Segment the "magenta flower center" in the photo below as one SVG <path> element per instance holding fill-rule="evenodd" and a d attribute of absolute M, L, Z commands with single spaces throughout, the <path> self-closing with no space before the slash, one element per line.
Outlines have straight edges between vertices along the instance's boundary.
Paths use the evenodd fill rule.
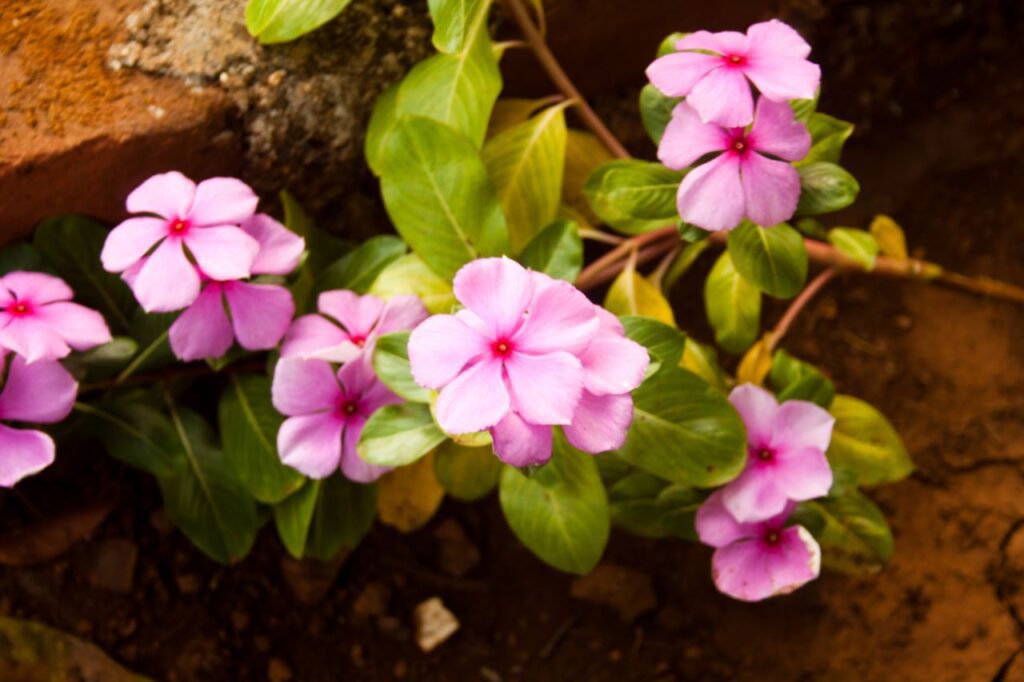
<path fill-rule="evenodd" d="M 765 533 L 764 538 L 764 542 L 769 545 L 772 546 L 776 545 L 780 539 L 780 534 L 778 530 L 772 529 Z"/>
<path fill-rule="evenodd" d="M 30 315 L 32 311 L 32 307 L 29 303 L 22 301 L 17 301 L 10 304 L 7 308 L 7 312 L 12 315 L 18 317 Z"/>
<path fill-rule="evenodd" d="M 743 129 L 738 129 L 731 137 L 728 143 L 727 150 L 737 155 L 742 157 L 748 154 L 752 149 L 751 142 Z"/>
<path fill-rule="evenodd" d="M 733 54 L 734 55 L 724 55 L 724 58 L 728 66 L 741 66 L 745 64 L 746 60 L 745 56 Z"/>
<path fill-rule="evenodd" d="M 358 400 L 347 396 L 342 396 L 338 401 L 336 408 L 336 414 L 343 419 L 347 419 L 356 415 L 360 412 L 360 404 Z"/>
<path fill-rule="evenodd" d="M 513 345 L 511 341 L 503 338 L 496 341 L 492 344 L 492 352 L 497 357 L 507 357 L 513 352 Z"/>
<path fill-rule="evenodd" d="M 757 456 L 760 460 L 766 462 L 771 461 L 774 457 L 774 453 L 767 448 L 763 448 L 758 451 Z"/>
<path fill-rule="evenodd" d="M 349 337 L 349 341 L 355 345 L 360 348 L 364 348 L 366 341 L 366 337 L 364 336 L 354 335 Z"/>
<path fill-rule="evenodd" d="M 171 235 L 182 236 L 189 229 L 189 224 L 187 220 L 181 218 L 177 218 L 171 221 L 169 228 Z"/>

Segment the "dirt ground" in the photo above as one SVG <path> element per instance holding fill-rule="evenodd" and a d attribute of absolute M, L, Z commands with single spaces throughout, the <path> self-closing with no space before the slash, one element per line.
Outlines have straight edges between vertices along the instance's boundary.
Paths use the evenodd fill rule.
<path fill-rule="evenodd" d="M 615 531 L 604 561 L 635 570 L 631 584 L 650 581 L 654 600 L 629 624 L 613 609 L 570 596 L 571 579 L 542 565 L 513 539 L 493 498 L 473 506 L 447 501 L 429 526 L 407 537 L 378 526 L 347 560 L 327 596 L 310 606 L 298 603 L 282 578 L 282 551 L 271 529 L 265 530 L 251 556 L 235 567 L 218 567 L 197 552 L 161 516 L 157 486 L 96 452 L 64 453 L 55 468 L 0 499 L 0 528 L 5 534 L 42 516 L 114 496 L 118 506 L 92 537 L 55 560 L 30 568 L 0 568 L 0 614 L 36 619 L 92 641 L 130 669 L 166 680 L 653 680 L 1023 680 L 1024 545 L 1024 308 L 925 285 L 852 277 L 833 283 L 801 318 L 786 349 L 823 365 L 842 391 L 868 400 L 889 415 L 919 467 L 909 480 L 871 492 L 890 519 L 896 540 L 896 557 L 884 573 L 864 579 L 829 574 L 794 595 L 752 606 L 718 596 L 710 582 L 709 550 L 680 542 L 640 540 Z M 1024 78 L 1009 67 L 1019 57 L 1022 11 L 1011 2 L 839 4 L 800 3 L 791 14 L 806 23 L 827 76 L 822 109 L 859 124 L 845 159 L 862 183 L 862 199 L 840 219 L 861 226 L 876 212 L 887 212 L 905 227 L 911 246 L 930 259 L 970 274 L 984 273 L 1024 285 Z M 463 623 L 457 635 L 430 654 L 419 653 L 411 637 L 412 610 L 422 599 L 438 595 Z M 102 579 L 104 557 L 130 555 L 137 549 L 134 571 L 114 589 Z M 624 121 L 639 81 L 631 89 L 601 94 L 599 100 L 614 122 Z M 683 325 L 707 339 L 698 297 L 689 294 L 677 301 Z M 640 132 L 623 124 L 619 131 L 639 152 L 644 150 Z M 699 270 L 685 278 L 681 290 L 699 292 Z M 464 532 L 467 542 L 450 541 L 454 524 Z"/>

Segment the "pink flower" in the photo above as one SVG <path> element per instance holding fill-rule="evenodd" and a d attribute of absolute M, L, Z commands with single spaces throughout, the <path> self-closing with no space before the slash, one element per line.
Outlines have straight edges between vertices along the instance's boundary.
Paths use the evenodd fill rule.
<path fill-rule="evenodd" d="M 803 501 L 827 495 L 832 483 L 832 474 L 825 452 L 829 444 L 835 419 L 827 411 L 810 402 L 794 400 L 779 405 L 769 392 L 752 384 L 745 384 L 735 388 L 728 398 L 745 422 L 748 441 L 748 462 L 744 471 L 721 490 L 723 504 L 737 521 L 743 523 L 762 521 L 782 513 L 789 501 Z"/>
<path fill-rule="evenodd" d="M 56 423 L 67 417 L 73 406 L 77 392 L 77 383 L 59 362 L 46 360 L 30 364 L 22 357 L 0 351 L 0 377 L 10 358 L 6 379 L 0 392 L 0 420 L 39 423 Z M 11 487 L 24 477 L 35 474 L 54 462 L 55 446 L 51 437 L 41 431 L 26 429 L 16 429 L 0 424 L 0 487 Z"/>
<path fill-rule="evenodd" d="M 811 146 L 811 137 L 805 126 L 796 120 L 790 106 L 761 98 L 758 103 L 756 116 L 750 129 L 725 127 L 701 122 L 693 108 L 684 101 L 676 106 L 658 149 L 659 159 L 668 167 L 679 170 L 688 167 L 707 154 L 722 152 L 713 159 L 691 170 L 682 181 L 677 196 L 678 209 L 683 220 L 710 231 L 728 230 L 739 224 L 744 217 L 759 225 L 771 226 L 789 219 L 796 209 L 800 193 L 800 175 L 789 162 L 805 157 Z"/>
<path fill-rule="evenodd" d="M 320 293 L 318 300 L 319 314 L 305 315 L 295 320 L 288 332 L 281 350 L 282 357 L 316 358 L 339 363 L 347 362 L 358 355 L 365 349 L 371 352 L 373 343 L 377 337 L 392 332 L 413 328 L 429 315 L 421 302 L 416 296 L 395 296 L 386 301 L 372 295 L 359 295 L 349 290 L 336 290 Z"/>
<path fill-rule="evenodd" d="M 0 349 L 8 349 L 24 357 L 27 364 L 40 360 L 53 360 L 67 356 L 71 350 L 86 350 L 110 341 L 111 334 L 102 316 L 96 311 L 72 302 L 73 292 L 63 280 L 43 273 L 15 271 L 0 278 Z"/>
<path fill-rule="evenodd" d="M 370 366 L 368 356 L 364 355 L 346 364 L 337 373 L 327 361 L 315 359 L 286 358 L 279 361 L 276 367 L 272 387 L 272 397 L 275 408 L 288 417 L 279 429 L 277 441 L 281 461 L 312 478 L 325 478 L 340 469 L 349 480 L 366 483 L 375 480 L 390 469 L 369 464 L 359 457 L 356 448 L 363 427 L 370 416 L 380 407 L 403 402 L 377 379 Z"/>
<path fill-rule="evenodd" d="M 455 295 L 465 308 L 454 315 L 432 316 L 413 332 L 408 347 L 413 378 L 422 386 L 440 390 L 436 412 L 439 425 L 450 434 L 469 433 L 487 429 L 491 433 L 497 457 L 514 466 L 541 464 L 551 457 L 552 425 L 561 425 L 572 445 L 591 453 L 620 447 L 632 418 L 632 398 L 627 394 L 641 382 L 649 360 L 645 349 L 625 338 L 620 324 L 571 285 L 525 269 L 512 260 L 493 258 L 474 261 L 457 272 L 454 284 Z"/>
<path fill-rule="evenodd" d="M 763 97 L 775 102 L 814 98 L 820 81 L 820 68 L 806 59 L 811 48 L 794 29 L 777 19 L 752 25 L 746 33 L 697 31 L 676 42 L 678 52 L 658 58 L 647 69 L 647 77 L 661 92 L 671 97 L 684 97 L 699 115 L 701 121 L 710 122 L 729 127 L 746 126 L 753 118 L 753 100 L 748 79 L 755 85 Z"/>
<path fill-rule="evenodd" d="M 716 586 L 723 593 L 742 601 L 759 601 L 769 597 L 789 593 L 817 577 L 820 571 L 820 546 L 803 526 L 785 526 L 795 504 L 788 504 L 777 516 L 755 523 L 738 523 L 724 505 L 722 490 L 711 495 L 699 509 L 696 516 L 696 529 L 702 542 L 716 548 L 712 561 L 713 578 Z"/>
<path fill-rule="evenodd" d="M 258 284 L 239 281 L 208 281 L 198 297 L 170 328 L 170 344 L 176 356 L 185 361 L 220 357 L 226 353 L 236 338 L 245 350 L 266 350 L 276 346 L 287 330 L 294 314 L 294 301 L 288 288 L 273 284 Z M 267 215 L 257 214 L 242 223 L 241 228 L 259 243 L 260 249 L 251 267 L 252 275 L 286 275 L 296 267 L 305 248 L 304 240 Z M 225 310 L 225 303 L 230 313 L 230 321 Z"/>
<path fill-rule="evenodd" d="M 233 178 L 212 178 L 196 184 L 177 171 L 152 176 L 129 195 L 125 204 L 129 212 L 152 214 L 128 219 L 111 230 L 100 256 L 104 266 L 110 272 L 121 272 L 139 266 L 130 282 L 137 299 L 147 312 L 165 312 L 186 308 L 200 295 L 200 273 L 188 258 L 190 254 L 200 270 L 213 280 L 224 281 L 247 278 L 259 250 L 258 242 L 238 226 L 253 216 L 259 199 L 245 183 Z"/>

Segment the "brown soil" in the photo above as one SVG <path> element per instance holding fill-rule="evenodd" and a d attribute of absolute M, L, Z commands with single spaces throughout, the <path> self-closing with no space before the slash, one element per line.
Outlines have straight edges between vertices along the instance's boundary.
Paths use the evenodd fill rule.
<path fill-rule="evenodd" d="M 64 453 L 55 468 L 0 499 L 0 523 L 7 531 L 32 520 L 31 507 L 46 515 L 85 500 L 117 494 L 119 506 L 93 537 L 58 559 L 33 568 L 0 569 L 0 614 L 30 617 L 89 639 L 135 670 L 168 680 L 290 679 L 531 680 L 1020 680 L 1024 599 L 1024 396 L 1024 309 L 929 286 L 853 277 L 831 285 L 799 321 L 787 349 L 824 365 L 842 391 L 864 398 L 885 411 L 902 433 L 919 469 L 908 481 L 871 492 L 891 520 L 898 547 L 892 565 L 876 577 L 854 578 L 830 574 L 795 595 L 752 606 L 716 595 L 709 579 L 708 550 L 680 542 L 640 540 L 615 532 L 605 560 L 649 576 L 658 606 L 627 625 L 614 610 L 571 598 L 569 578 L 543 566 L 512 539 L 493 499 L 472 506 L 446 501 L 432 524 L 408 537 L 378 526 L 348 560 L 327 596 L 312 606 L 299 605 L 282 580 L 280 547 L 268 528 L 250 557 L 236 567 L 222 568 L 205 559 L 163 521 L 154 483 L 94 453 Z M 895 216 L 925 256 L 968 273 L 987 273 L 1024 285 L 1022 224 L 1024 81 L 1011 70 L 1022 37 L 1020 9 L 1010 3 L 974 2 L 955 10 L 942 3 L 803 5 L 791 12 L 811 33 L 827 74 L 824 110 L 859 123 L 846 160 L 863 184 L 862 201 L 841 220 L 860 225 L 880 210 Z M 462 622 L 461 631 L 431 654 L 420 653 L 412 640 L 412 612 L 417 603 L 438 594 Z M 113 540 L 128 540 L 139 549 L 133 584 L 125 594 L 94 586 L 90 578 Z M 480 563 L 458 578 L 435 530 L 455 520 L 481 554 Z M 702 335 L 702 314 L 696 297 L 680 300 L 680 318 Z M 606 108 L 626 107 L 632 91 L 608 97 Z M 697 292 L 699 273 L 693 273 L 682 288 Z M 643 148 L 633 128 L 621 132 Z"/>

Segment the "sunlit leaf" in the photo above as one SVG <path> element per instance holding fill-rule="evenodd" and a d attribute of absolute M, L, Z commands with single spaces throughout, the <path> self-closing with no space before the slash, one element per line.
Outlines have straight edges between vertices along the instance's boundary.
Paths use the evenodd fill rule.
<path fill-rule="evenodd" d="M 828 239 L 840 252 L 861 264 L 869 271 L 873 269 L 879 246 L 873 235 L 865 231 L 853 228 L 834 228 L 828 231 Z"/>
<path fill-rule="evenodd" d="M 609 289 L 603 306 L 615 315 L 637 315 L 652 318 L 674 327 L 676 323 L 671 306 L 660 290 L 635 271 L 631 263 L 616 278 Z"/>
<path fill-rule="evenodd" d="M 757 288 L 769 295 L 789 299 L 801 290 L 806 280 L 808 267 L 808 256 L 803 240 L 797 231 L 785 223 L 766 228 L 746 222 L 728 233 L 728 252 L 736 271 Z"/>
<path fill-rule="evenodd" d="M 494 454 L 491 447 L 470 447 L 448 440 L 441 444 L 435 454 L 434 466 L 437 479 L 446 492 L 457 499 L 465 501 L 472 501 L 482 498 L 494 489 L 497 484 L 504 465 Z"/>
<path fill-rule="evenodd" d="M 574 222 L 563 220 L 556 220 L 535 236 L 521 253 L 519 260 L 526 266 L 533 270 L 544 273 L 554 278 L 573 282 L 581 271 L 583 259 L 583 246 L 577 226 Z"/>
<path fill-rule="evenodd" d="M 830 410 L 836 421 L 827 455 L 834 467 L 841 467 L 852 471 L 861 485 L 876 485 L 898 481 L 910 474 L 913 469 L 913 463 L 900 437 L 886 417 L 870 404 L 851 396 L 839 394 L 833 400 Z"/>
<path fill-rule="evenodd" d="M 403 466 L 385 475 L 379 480 L 378 515 L 381 522 L 402 532 L 410 532 L 420 527 L 432 518 L 444 498 L 444 490 L 438 482 L 434 470 L 434 454 L 431 453 L 407 466 Z"/>
<path fill-rule="evenodd" d="M 351 0 L 249 0 L 245 13 L 246 26 L 250 34 L 265 44 L 279 43 L 293 40 L 314 30 L 332 19 L 350 4 Z"/>
<path fill-rule="evenodd" d="M 870 224 L 869 231 L 877 243 L 880 252 L 886 256 L 903 260 L 908 257 L 905 235 L 901 227 L 891 217 L 884 215 L 877 215 Z"/>
<path fill-rule="evenodd" d="M 716 262 L 705 283 L 704 293 L 705 307 L 709 322 L 714 330 L 717 344 L 727 351 L 733 353 L 740 353 L 752 344 L 758 335 L 761 309 L 761 292 L 735 270 L 729 252 L 723 252 Z"/>

